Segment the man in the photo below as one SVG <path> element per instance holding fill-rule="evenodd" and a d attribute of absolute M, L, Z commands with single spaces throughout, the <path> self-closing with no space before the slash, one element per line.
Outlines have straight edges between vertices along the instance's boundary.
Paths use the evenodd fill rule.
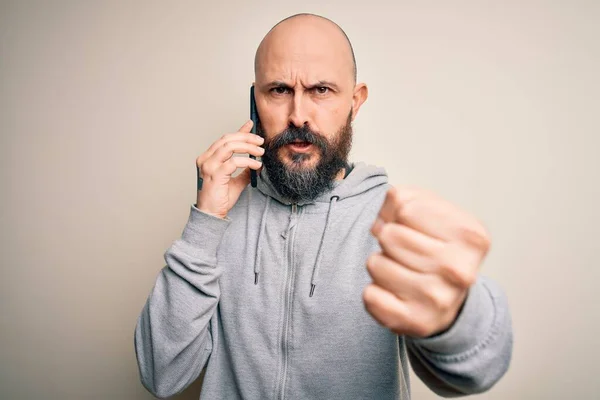
<path fill-rule="evenodd" d="M 356 83 L 356 69 L 352 47 L 340 27 L 321 16 L 298 14 L 279 23 L 263 38 L 255 58 L 255 85 L 260 137 L 251 133 L 252 121 L 245 123 L 238 132 L 224 135 L 196 160 L 203 184 L 182 235 L 165 253 L 166 267 L 161 271 L 138 321 L 135 334 L 136 352 L 143 386 L 161 398 L 183 391 L 206 368 L 201 397 L 211 399 L 409 399 L 409 361 L 418 376 L 435 392 L 445 397 L 483 392 L 492 386 L 507 370 L 512 352 L 512 333 L 507 301 L 498 286 L 477 274 L 478 268 L 489 247 L 488 233 L 474 217 L 431 193 L 416 188 L 390 187 L 383 169 L 347 162 L 352 136 L 351 124 L 367 96 L 367 86 Z M 257 188 L 250 187 L 250 170 L 260 171 Z M 262 156 L 262 161 L 236 155 Z M 244 169 L 240 176 L 232 176 L 239 167 Z"/>

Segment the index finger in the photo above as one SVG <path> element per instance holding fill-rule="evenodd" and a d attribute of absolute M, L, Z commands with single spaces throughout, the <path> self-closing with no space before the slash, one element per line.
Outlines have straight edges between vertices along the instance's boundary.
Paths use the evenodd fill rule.
<path fill-rule="evenodd" d="M 393 186 L 387 191 L 385 199 L 378 216 L 384 223 L 393 222 L 400 222 L 400 218 L 404 207 L 417 196 L 417 191 L 408 187 L 399 189 Z"/>
<path fill-rule="evenodd" d="M 480 236 L 485 237 L 484 231 L 473 216 L 446 200 L 428 191 L 400 187 L 399 189 L 394 188 L 389 191 L 378 217 L 385 222 L 395 222 L 412 228 L 431 237 L 445 241 L 460 239 L 470 243 L 475 241 Z"/>
<path fill-rule="evenodd" d="M 239 132 L 250 133 L 252 133 L 251 132 L 253 125 L 253 121 L 251 120 L 249 120 L 240 127 Z"/>
<path fill-rule="evenodd" d="M 447 208 L 447 204 L 438 201 L 427 193 L 421 190 L 408 187 L 392 187 L 388 191 L 383 205 L 378 216 L 378 220 L 382 223 L 395 223 L 402 224 L 426 235 L 440 240 L 447 241 L 452 238 L 452 230 L 453 216 Z"/>
<path fill-rule="evenodd" d="M 218 140 L 213 143 L 204 154 L 204 158 L 208 158 L 212 156 L 216 150 L 222 146 L 226 143 L 234 141 L 238 141 L 242 142 L 253 143 L 260 146 L 264 143 L 264 138 L 256 134 L 245 132 L 228 133 L 224 135 Z M 247 129 L 246 124 L 240 129 Z"/>

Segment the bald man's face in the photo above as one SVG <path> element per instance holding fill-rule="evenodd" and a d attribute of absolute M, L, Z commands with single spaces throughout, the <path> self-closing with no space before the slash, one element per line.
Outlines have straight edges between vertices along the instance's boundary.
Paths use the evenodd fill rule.
<path fill-rule="evenodd" d="M 289 128 L 301 128 L 315 135 L 330 147 L 343 144 L 340 135 L 349 133 L 350 124 L 366 96 L 366 86 L 355 85 L 352 55 L 346 39 L 336 26 L 327 21 L 309 17 L 302 17 L 286 21 L 274 28 L 263 41 L 257 52 L 255 94 L 262 132 L 265 137 L 267 145 Z M 277 158 L 286 168 L 298 171 L 316 169 L 324 157 L 323 147 L 306 140 L 306 134 L 290 143 L 278 147 L 271 156 Z"/>

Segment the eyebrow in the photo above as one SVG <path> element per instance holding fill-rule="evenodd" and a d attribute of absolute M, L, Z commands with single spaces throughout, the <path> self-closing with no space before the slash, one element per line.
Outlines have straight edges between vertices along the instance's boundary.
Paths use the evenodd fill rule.
<path fill-rule="evenodd" d="M 329 81 L 321 80 L 314 84 L 304 87 L 309 90 L 325 86 L 329 87 L 336 91 L 340 91 L 338 85 L 333 82 Z M 282 81 L 273 81 L 265 85 L 269 88 L 274 88 L 278 87 L 285 88 L 292 88 L 290 85 Z"/>
<path fill-rule="evenodd" d="M 290 88 L 290 86 L 284 82 L 282 81 L 272 81 L 266 85 L 266 87 L 271 88 L 279 87 L 284 88 Z"/>
<path fill-rule="evenodd" d="M 315 84 L 311 86 L 308 87 L 308 89 L 312 89 L 325 86 L 329 87 L 335 90 L 335 91 L 339 91 L 339 87 L 335 83 L 330 81 L 320 80 Z"/>

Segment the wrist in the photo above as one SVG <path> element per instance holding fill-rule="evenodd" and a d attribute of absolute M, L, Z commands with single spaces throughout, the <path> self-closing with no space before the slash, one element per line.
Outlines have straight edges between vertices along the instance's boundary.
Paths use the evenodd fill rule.
<path fill-rule="evenodd" d="M 227 219 L 227 214 L 219 213 L 214 212 L 206 208 L 199 205 L 199 202 L 196 202 L 193 206 L 201 212 L 208 215 L 221 219 Z"/>

